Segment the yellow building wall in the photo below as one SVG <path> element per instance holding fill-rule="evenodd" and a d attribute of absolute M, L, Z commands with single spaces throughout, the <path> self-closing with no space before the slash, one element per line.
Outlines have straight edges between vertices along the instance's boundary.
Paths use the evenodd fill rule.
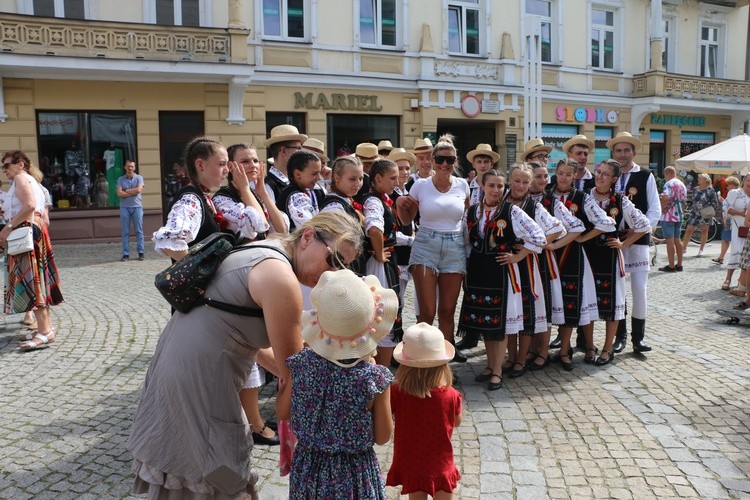
<path fill-rule="evenodd" d="M 726 78 L 732 79 L 745 80 L 745 52 L 750 49 L 747 45 L 748 35 L 748 17 L 750 14 L 750 6 L 746 6 L 734 11 L 730 16 L 727 28 L 729 35 L 727 54 Z M 740 49 L 745 46 L 745 50 Z"/>

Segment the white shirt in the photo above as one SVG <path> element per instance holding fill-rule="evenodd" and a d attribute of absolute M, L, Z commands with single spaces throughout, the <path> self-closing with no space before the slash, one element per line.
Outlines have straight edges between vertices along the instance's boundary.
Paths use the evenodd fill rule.
<path fill-rule="evenodd" d="M 648 210 L 644 213 L 648 219 L 651 227 L 656 227 L 661 217 L 661 208 L 658 190 L 654 176 L 650 175 L 647 182 L 647 194 Z M 616 193 L 623 194 L 624 190 L 620 188 L 626 186 L 629 180 L 630 173 L 642 170 L 642 168 L 633 162 L 633 166 L 628 173 L 621 173 L 620 178 L 616 183 L 615 187 Z"/>
<path fill-rule="evenodd" d="M 469 195 L 469 186 L 465 179 L 451 176 L 451 186 L 446 193 L 442 193 L 435 188 L 432 178 L 417 180 L 410 190 L 410 194 L 419 204 L 420 226 L 440 232 L 455 232 L 463 230 L 463 217 L 465 210 L 466 200 Z"/>

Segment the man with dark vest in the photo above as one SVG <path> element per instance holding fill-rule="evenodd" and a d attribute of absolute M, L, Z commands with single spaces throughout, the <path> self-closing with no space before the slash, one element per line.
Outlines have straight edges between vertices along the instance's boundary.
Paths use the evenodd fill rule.
<path fill-rule="evenodd" d="M 615 186 L 617 192 L 629 198 L 637 208 L 645 214 L 652 227 L 656 227 L 661 215 L 661 207 L 657 185 L 654 177 L 648 169 L 643 169 L 633 161 L 636 152 L 641 146 L 641 141 L 627 132 L 621 132 L 605 143 L 612 152 L 612 156 L 621 166 L 620 176 Z M 634 352 L 649 352 L 652 348 L 644 342 L 645 333 L 647 295 L 647 285 L 649 270 L 649 235 L 647 234 L 632 245 L 622 250 L 625 271 L 630 274 L 632 298 L 631 317 L 631 334 Z M 626 318 L 619 323 L 615 342 L 613 348 L 616 353 L 622 352 L 627 342 Z"/>
<path fill-rule="evenodd" d="M 289 180 L 287 176 L 287 163 L 289 158 L 294 153 L 301 149 L 303 142 L 307 140 L 308 136 L 304 134 L 300 134 L 297 128 L 291 125 L 285 124 L 274 127 L 271 131 L 270 136 L 263 144 L 267 149 L 267 158 L 274 158 L 273 165 L 269 167 L 266 177 L 265 176 L 266 189 L 274 203 L 284 188 L 289 185 Z"/>

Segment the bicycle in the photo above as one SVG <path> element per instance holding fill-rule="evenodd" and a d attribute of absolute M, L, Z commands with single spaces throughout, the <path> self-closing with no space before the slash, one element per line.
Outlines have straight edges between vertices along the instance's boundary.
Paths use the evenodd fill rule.
<path fill-rule="evenodd" d="M 702 222 L 709 225 L 707 242 L 720 238 L 723 227 L 723 222 L 715 216 L 705 220 Z M 690 240 L 695 243 L 700 243 L 701 239 L 701 232 L 697 227 L 691 236 Z M 681 238 L 684 237 L 687 227 L 687 221 L 689 217 L 685 217 L 682 222 L 681 229 Z"/>

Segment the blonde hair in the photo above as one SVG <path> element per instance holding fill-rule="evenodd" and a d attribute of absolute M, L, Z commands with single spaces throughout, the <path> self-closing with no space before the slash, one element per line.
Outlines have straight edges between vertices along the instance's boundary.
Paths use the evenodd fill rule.
<path fill-rule="evenodd" d="M 446 133 L 438 138 L 438 140 L 433 149 L 432 153 L 433 157 L 436 156 L 439 150 L 445 150 L 447 149 L 452 151 L 454 155 L 457 155 L 457 151 L 454 144 L 455 136 L 449 133 Z"/>
<path fill-rule="evenodd" d="M 342 176 L 347 167 L 350 165 L 357 167 L 362 167 L 362 164 L 356 156 L 354 157 L 348 155 L 346 156 L 342 156 L 335 159 L 330 167 L 332 171 L 331 174 L 331 182 L 332 190 L 336 192 L 336 180 L 335 180 L 337 176 Z"/>
<path fill-rule="evenodd" d="M 358 222 L 341 210 L 332 210 L 319 213 L 303 223 L 290 234 L 282 235 L 274 234 L 270 238 L 280 239 L 290 253 L 299 242 L 305 229 L 312 228 L 323 238 L 330 243 L 331 249 L 336 253 L 342 244 L 350 244 L 358 256 L 363 252 L 362 229 Z"/>
<path fill-rule="evenodd" d="M 700 173 L 698 176 L 698 178 L 702 179 L 708 183 L 709 185 L 711 184 L 711 180 L 710 176 L 706 173 Z"/>
<path fill-rule="evenodd" d="M 529 176 L 533 178 L 533 170 L 529 164 L 524 162 L 516 162 L 509 168 L 508 178 L 510 178 L 515 171 L 519 171 L 524 172 L 529 174 Z"/>
<path fill-rule="evenodd" d="M 426 398 L 431 396 L 430 392 L 432 388 L 447 386 L 451 386 L 453 382 L 453 375 L 447 363 L 435 367 L 423 368 L 411 367 L 401 364 L 396 372 L 395 377 L 401 391 L 407 394 L 420 398 Z"/>
<path fill-rule="evenodd" d="M 730 176 L 725 179 L 726 184 L 729 184 L 734 185 L 737 189 L 740 185 L 740 182 L 738 178 L 734 176 Z"/>

